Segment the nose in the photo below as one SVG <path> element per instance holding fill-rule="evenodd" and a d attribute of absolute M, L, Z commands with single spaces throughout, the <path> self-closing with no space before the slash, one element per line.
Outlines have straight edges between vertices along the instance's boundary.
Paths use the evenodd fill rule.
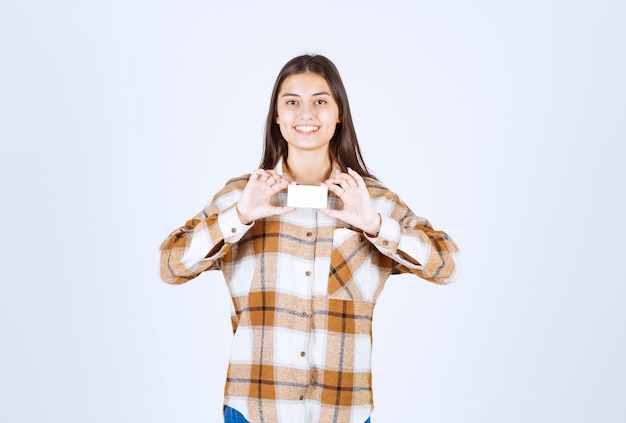
<path fill-rule="evenodd" d="M 312 116 L 312 112 L 309 105 L 305 104 L 302 107 L 300 115 L 301 118 L 306 119 L 310 119 Z"/>

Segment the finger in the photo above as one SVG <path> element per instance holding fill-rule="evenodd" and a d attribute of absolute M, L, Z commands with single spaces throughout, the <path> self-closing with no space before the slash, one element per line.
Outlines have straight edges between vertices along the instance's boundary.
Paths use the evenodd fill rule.
<path fill-rule="evenodd" d="M 354 177 L 346 173 L 342 173 L 342 174 L 337 175 L 337 179 L 340 181 L 344 182 L 345 185 L 350 186 L 352 187 L 357 186 L 357 182 L 354 178 Z"/>
<path fill-rule="evenodd" d="M 326 184 L 326 185 L 328 188 L 328 190 L 335 194 L 337 197 L 341 198 L 341 196 L 345 193 L 345 189 L 338 185 L 334 184 L 330 183 L 332 184 Z"/>
<path fill-rule="evenodd" d="M 275 194 L 284 190 L 288 187 L 289 184 L 288 181 L 283 180 L 285 181 L 280 181 L 276 183 L 271 187 L 273 191 Z"/>
<path fill-rule="evenodd" d="M 363 187 L 366 185 L 364 180 L 361 175 L 352 169 L 350 168 L 348 168 L 348 172 L 356 182 L 357 186 L 362 187 Z"/>
<path fill-rule="evenodd" d="M 282 175 L 277 175 L 278 177 L 278 179 L 277 179 L 279 182 L 287 184 L 287 185 L 297 183 L 294 181 L 292 181 L 288 179 Z"/>
<path fill-rule="evenodd" d="M 284 183 L 278 178 L 276 178 L 270 175 L 263 182 L 267 185 L 271 187 L 272 187 L 277 184 L 282 183 Z"/>
<path fill-rule="evenodd" d="M 257 169 L 251 174 L 254 176 L 255 180 L 263 182 L 264 181 L 267 179 L 268 175 L 267 171 L 263 169 Z"/>
<path fill-rule="evenodd" d="M 327 185 L 330 187 L 331 186 L 338 186 L 346 190 L 350 188 L 350 185 L 348 181 L 344 178 L 339 178 L 335 177 L 327 181 Z"/>
<path fill-rule="evenodd" d="M 281 181 L 285 181 L 288 179 L 283 175 L 278 173 L 274 170 L 267 170 L 267 172 L 268 176 L 273 178 L 274 180 L 278 182 Z"/>
<path fill-rule="evenodd" d="M 276 182 L 274 183 L 282 182 L 286 182 L 288 183 L 289 181 L 285 176 L 277 173 L 276 171 L 272 170 L 268 170 L 267 172 L 269 177 L 274 178 L 272 179 Z"/>

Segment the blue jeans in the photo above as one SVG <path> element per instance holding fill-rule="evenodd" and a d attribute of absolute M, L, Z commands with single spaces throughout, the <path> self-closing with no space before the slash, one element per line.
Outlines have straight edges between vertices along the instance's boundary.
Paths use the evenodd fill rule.
<path fill-rule="evenodd" d="M 230 407 L 226 406 L 224 410 L 224 423 L 249 423 L 239 412 L 234 409 Z M 365 423 L 370 423 L 369 417 Z"/>

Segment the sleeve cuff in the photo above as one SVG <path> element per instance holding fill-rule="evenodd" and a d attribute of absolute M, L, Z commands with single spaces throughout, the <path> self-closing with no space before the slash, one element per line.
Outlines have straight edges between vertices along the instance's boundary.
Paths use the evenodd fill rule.
<path fill-rule="evenodd" d="M 253 226 L 254 222 L 246 225 L 242 223 L 236 209 L 236 204 L 234 204 L 221 212 L 218 216 L 218 224 L 223 235 L 224 241 L 226 243 L 235 243 L 240 240 L 247 231 Z"/>
<path fill-rule="evenodd" d="M 377 237 L 366 237 L 371 242 L 383 253 L 394 253 L 397 249 L 400 238 L 400 224 L 393 219 L 385 216 L 381 216 L 381 226 Z"/>
<path fill-rule="evenodd" d="M 400 263 L 410 268 L 421 269 L 427 262 L 430 256 L 430 246 L 420 242 L 418 238 L 407 236 L 402 236 L 402 232 L 400 223 L 389 217 L 382 217 L 381 228 L 378 237 L 372 238 L 368 237 L 367 239 L 374 244 L 379 251 L 384 254 L 393 258 Z M 407 255 L 415 260 L 420 265 L 417 265 L 406 259 L 405 255 Z"/>

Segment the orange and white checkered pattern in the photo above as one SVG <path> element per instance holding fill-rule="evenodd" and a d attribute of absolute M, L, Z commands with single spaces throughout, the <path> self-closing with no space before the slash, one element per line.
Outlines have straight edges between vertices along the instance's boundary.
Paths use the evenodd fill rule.
<path fill-rule="evenodd" d="M 161 245 L 161 276 L 167 283 L 178 284 L 187 282 L 207 270 L 222 270 L 232 298 L 234 335 L 225 389 L 225 404 L 238 410 L 252 423 L 311 423 L 316 422 L 363 423 L 373 408 L 371 382 L 371 329 L 374 306 L 390 274 L 411 272 L 431 282 L 445 284 L 454 280 L 458 272 L 458 247 L 444 232 L 434 230 L 428 221 L 415 215 L 397 196 L 376 180 L 366 179 L 368 190 L 382 219 L 381 231 L 376 238 L 369 238 L 358 229 L 311 209 L 299 209 L 286 215 L 270 217 L 245 225 L 240 222 L 235 205 L 248 179 L 248 175 L 231 180 L 199 214 L 171 234 Z M 330 193 L 329 207 L 342 207 L 341 200 Z M 279 193 L 274 200 L 282 205 L 286 205 L 286 193 Z M 280 163 L 276 171 L 287 173 Z"/>

